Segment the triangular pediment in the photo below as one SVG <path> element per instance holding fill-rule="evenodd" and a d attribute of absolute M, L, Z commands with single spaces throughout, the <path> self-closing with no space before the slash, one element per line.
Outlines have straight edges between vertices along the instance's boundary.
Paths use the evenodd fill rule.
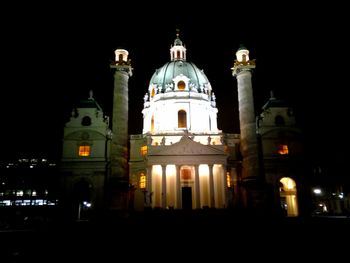
<path fill-rule="evenodd" d="M 171 156 L 175 156 L 182 155 L 180 156 L 193 155 L 225 155 L 224 148 L 220 145 L 216 146 L 212 145 L 204 145 L 198 142 L 193 141 L 192 139 L 185 135 L 180 139 L 180 141 L 171 145 L 167 145 L 150 147 L 148 156 L 164 155 Z"/>

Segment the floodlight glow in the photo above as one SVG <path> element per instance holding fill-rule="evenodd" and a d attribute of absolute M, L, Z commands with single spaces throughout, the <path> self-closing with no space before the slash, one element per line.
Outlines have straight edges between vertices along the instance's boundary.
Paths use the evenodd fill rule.
<path fill-rule="evenodd" d="M 317 188 L 316 188 L 312 191 L 316 194 L 321 194 L 322 193 L 321 189 Z"/>

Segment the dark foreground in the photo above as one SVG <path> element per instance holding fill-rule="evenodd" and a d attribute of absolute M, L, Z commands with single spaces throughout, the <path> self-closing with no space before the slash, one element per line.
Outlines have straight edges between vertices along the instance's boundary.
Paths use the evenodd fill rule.
<path fill-rule="evenodd" d="M 221 262 L 221 259 L 243 255 L 247 259 L 276 257 L 280 253 L 287 253 L 290 259 L 295 258 L 300 260 L 300 256 L 306 254 L 321 258 L 324 253 L 332 252 L 333 257 L 339 255 L 338 251 L 347 244 L 347 238 L 350 233 L 350 218 L 344 217 L 321 217 L 287 218 L 262 216 L 223 210 L 224 211 L 151 211 L 143 213 L 132 213 L 128 212 L 111 214 L 79 221 L 59 220 L 52 219 L 44 221 L 31 222 L 31 224 L 14 226 L 3 226 L 0 230 L 0 236 L 1 244 L 0 248 L 1 256 L 0 262 L 115 262 L 136 260 L 157 261 L 172 261 L 193 258 L 197 261 L 202 260 L 215 256 L 215 262 Z"/>

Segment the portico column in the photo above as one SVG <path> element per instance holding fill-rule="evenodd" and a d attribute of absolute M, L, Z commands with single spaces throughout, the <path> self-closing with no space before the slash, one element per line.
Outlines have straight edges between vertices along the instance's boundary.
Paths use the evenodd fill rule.
<path fill-rule="evenodd" d="M 176 165 L 176 207 L 177 209 L 181 209 L 182 207 L 181 203 L 181 199 L 180 195 L 181 191 L 180 186 L 181 188 L 180 181 L 180 166 L 178 165 Z"/>
<path fill-rule="evenodd" d="M 214 189 L 213 172 L 213 165 L 211 164 L 207 166 L 209 166 L 209 184 L 210 200 L 210 206 L 211 208 L 215 208 L 215 202 Z"/>
<path fill-rule="evenodd" d="M 199 165 L 195 165 L 195 204 L 197 209 L 200 209 L 201 208 L 200 199 L 200 191 L 199 174 Z"/>
<path fill-rule="evenodd" d="M 166 186 L 166 165 L 162 165 L 162 195 L 161 193 L 162 199 L 162 208 L 165 209 L 166 207 L 166 196 L 167 192 L 165 191 L 167 191 Z"/>

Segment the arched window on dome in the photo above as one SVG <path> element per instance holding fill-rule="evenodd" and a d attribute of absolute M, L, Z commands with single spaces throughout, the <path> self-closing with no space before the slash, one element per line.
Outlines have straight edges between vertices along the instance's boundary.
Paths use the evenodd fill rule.
<path fill-rule="evenodd" d="M 155 88 L 152 88 L 151 94 L 151 98 L 153 98 L 155 94 Z"/>
<path fill-rule="evenodd" d="M 178 85 L 178 90 L 182 90 L 181 91 L 185 90 L 186 85 L 184 81 L 182 81 L 182 80 L 178 82 L 177 87 Z"/>
<path fill-rule="evenodd" d="M 179 110 L 178 113 L 178 128 L 187 128 L 187 114 L 185 110 Z"/>

